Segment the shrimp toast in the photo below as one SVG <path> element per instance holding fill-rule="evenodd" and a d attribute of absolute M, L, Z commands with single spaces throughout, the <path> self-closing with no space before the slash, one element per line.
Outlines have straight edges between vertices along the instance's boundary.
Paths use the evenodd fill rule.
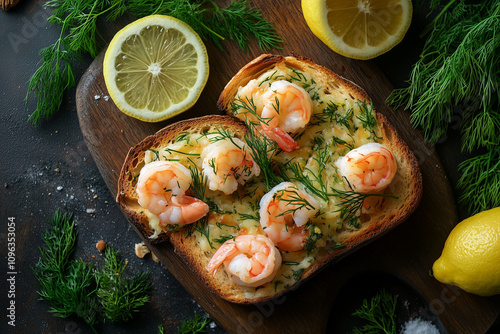
<path fill-rule="evenodd" d="M 384 234 L 405 220 L 417 207 L 422 194 L 422 179 L 415 157 L 384 116 L 374 111 L 368 96 L 360 87 L 305 58 L 293 56 L 262 55 L 243 67 L 226 86 L 218 99 L 217 108 L 228 116 L 208 116 L 176 123 L 145 139 L 129 152 L 120 175 L 117 201 L 143 235 L 153 243 L 169 240 L 179 254 L 212 292 L 228 301 L 245 304 L 261 302 L 278 296 L 294 288 L 329 263 L 333 263 Z M 138 204 L 137 182 L 144 164 L 159 161 L 177 161 L 189 169 L 191 186 L 185 192 L 181 185 L 164 186 L 165 213 L 180 202 L 171 194 L 181 189 L 180 195 L 208 203 L 208 213 L 182 206 L 189 216 L 204 215 L 194 223 L 180 214 L 181 223 L 171 224 L 171 219 L 162 219 L 154 207 L 143 207 Z M 239 238 L 246 235 L 259 236 L 258 242 L 251 238 Z M 274 243 L 275 249 L 269 252 L 268 242 Z M 159 193 L 146 189 L 152 197 Z M 272 255 L 277 250 L 280 256 Z"/>

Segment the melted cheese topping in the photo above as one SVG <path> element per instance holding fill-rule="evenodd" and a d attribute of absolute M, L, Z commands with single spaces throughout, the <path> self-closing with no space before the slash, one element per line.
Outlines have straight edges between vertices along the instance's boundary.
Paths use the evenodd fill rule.
<path fill-rule="evenodd" d="M 252 101 L 255 106 L 255 111 L 259 116 L 263 106 L 261 97 L 274 80 L 287 80 L 300 86 L 307 91 L 313 102 L 313 114 L 307 127 L 299 132 L 296 137 L 301 148 L 289 153 L 277 150 L 271 158 L 277 165 L 285 166 L 284 174 L 295 183 L 296 175 L 289 166 L 293 164 L 318 192 L 309 191 L 307 186 L 302 187 L 320 203 L 319 213 L 309 221 L 310 249 L 296 252 L 282 252 L 283 262 L 280 270 L 273 281 L 257 288 L 242 287 L 250 298 L 269 295 L 293 285 L 313 262 L 316 254 L 332 249 L 339 241 L 339 233 L 348 229 L 356 229 L 363 223 L 360 219 L 356 225 L 346 222 L 341 218 L 340 201 L 337 196 L 319 196 L 323 193 L 331 193 L 331 188 L 342 191 L 346 190 L 335 163 L 339 157 L 343 156 L 352 149 L 370 142 L 376 142 L 380 134 L 371 105 L 363 101 L 358 101 L 331 93 L 323 87 L 319 86 L 309 74 L 293 70 L 273 69 L 252 80 L 244 87 L 240 87 L 232 109 L 235 116 L 243 120 L 249 119 L 255 121 L 256 117 L 249 113 L 241 101 Z M 264 175 L 261 171 L 261 175 L 250 180 L 231 195 L 226 195 L 220 191 L 212 191 L 206 188 L 204 201 L 210 205 L 211 210 L 206 219 L 202 220 L 203 227 L 191 230 L 198 240 L 198 244 L 205 252 L 213 254 L 223 242 L 240 234 L 264 234 L 258 219 L 259 201 L 267 191 Z M 221 135 L 220 133 L 200 134 L 180 134 L 176 142 L 171 143 L 166 147 L 153 148 L 145 152 L 145 163 L 160 160 L 177 160 L 189 168 L 195 166 L 201 172 L 202 160 L 201 153 L 203 149 Z M 161 231 L 158 218 L 148 211 L 144 210 L 152 228 L 157 236 Z M 225 271 L 220 269 L 218 275 Z"/>

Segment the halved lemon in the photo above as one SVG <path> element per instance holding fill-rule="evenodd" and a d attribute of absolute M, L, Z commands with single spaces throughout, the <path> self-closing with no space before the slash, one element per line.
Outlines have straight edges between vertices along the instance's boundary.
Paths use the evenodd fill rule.
<path fill-rule="evenodd" d="M 207 81 L 209 73 L 208 55 L 205 46 L 196 32 L 187 24 L 173 17 L 161 15 L 152 15 L 133 22 L 118 32 L 111 41 L 105 54 L 103 66 L 104 79 L 110 96 L 118 108 L 123 112 L 128 115 L 147 122 L 157 122 L 167 119 L 185 111 L 194 105 L 201 93 Z"/>
<path fill-rule="evenodd" d="M 389 51 L 402 40 L 410 25 L 412 16 L 412 4 L 410 0 L 301 0 L 302 8 L 304 17 L 311 31 L 323 42 L 334 51 L 349 58 L 362 59 L 370 59 Z"/>

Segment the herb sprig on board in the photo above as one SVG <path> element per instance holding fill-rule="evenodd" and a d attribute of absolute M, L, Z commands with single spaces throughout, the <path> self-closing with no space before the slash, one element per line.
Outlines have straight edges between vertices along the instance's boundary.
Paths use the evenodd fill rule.
<path fill-rule="evenodd" d="M 226 7 L 219 6 L 215 1 L 209 0 L 172 0 L 168 1 L 148 0 L 128 0 L 128 7 L 131 13 L 138 18 L 153 14 L 160 14 L 173 16 L 185 22 L 189 25 L 199 34 L 201 38 L 212 42 L 222 49 L 221 41 L 227 39 L 236 41 L 241 49 L 248 51 L 248 44 L 252 38 L 256 38 L 261 51 L 276 48 L 283 42 L 275 30 L 271 23 L 264 18 L 258 9 L 249 6 L 247 1 L 233 1 Z"/>
<path fill-rule="evenodd" d="M 396 328 L 395 313 L 397 300 L 397 296 L 390 293 L 384 289 L 379 292 L 369 301 L 364 299 L 361 307 L 352 314 L 366 321 L 366 324 L 361 327 L 355 327 L 352 332 L 355 334 L 361 334 L 378 333 L 393 334 L 397 333 Z"/>
<path fill-rule="evenodd" d="M 117 321 L 126 321 L 131 319 L 134 312 L 138 311 L 140 307 L 150 301 L 150 293 L 151 285 L 148 274 L 143 273 L 131 279 L 121 277 L 128 263 L 119 260 L 118 253 L 110 248 L 106 249 L 104 266 L 101 270 L 97 269 L 81 260 L 71 259 L 75 250 L 77 234 L 72 215 L 61 213 L 58 209 L 52 218 L 48 220 L 49 227 L 42 237 L 46 247 L 40 249 L 41 257 L 33 271 L 40 285 L 39 295 L 41 299 L 49 302 L 50 306 L 49 311 L 56 316 L 64 318 L 74 315 L 80 317 L 90 326 L 94 333 L 97 333 L 95 325 L 106 320 Z"/>
<path fill-rule="evenodd" d="M 458 126 L 461 134 L 461 147 L 463 152 L 473 153 L 487 150 L 483 155 L 466 160 L 460 165 L 459 170 L 462 174 L 457 186 L 462 193 L 459 202 L 468 207 L 470 215 L 500 205 L 500 165 L 493 163 L 483 163 L 491 160 L 500 144 L 500 97 L 498 93 L 500 82 L 500 60 L 497 55 L 500 45 L 500 0 L 464 1 L 451 0 L 444 6 L 438 1 L 431 1 L 431 9 L 442 10 L 424 32 L 429 34 L 420 58 L 414 65 L 408 81 L 408 87 L 394 90 L 388 98 L 388 102 L 396 107 L 403 107 L 411 110 L 412 123 L 422 128 L 426 139 L 433 144 L 444 138 L 449 128 Z M 484 182 L 484 175 L 488 175 L 490 182 Z"/>
<path fill-rule="evenodd" d="M 277 48 L 283 42 L 270 22 L 263 17 L 259 10 L 248 5 L 247 1 L 231 1 L 227 7 L 221 7 L 213 0 L 54 0 L 50 0 L 43 5 L 53 11 L 48 20 L 51 24 L 56 24 L 62 29 L 59 38 L 51 45 L 40 50 L 41 61 L 40 66 L 29 80 L 26 102 L 33 93 L 37 101 L 36 107 L 29 119 L 35 126 L 43 120 L 51 117 L 60 107 L 63 100 L 64 91 L 75 86 L 76 82 L 73 64 L 86 53 L 96 57 L 105 43 L 99 32 L 97 22 L 101 17 L 110 23 L 128 12 L 138 18 L 154 14 L 161 14 L 173 16 L 189 24 L 204 40 L 212 42 L 223 50 L 222 40 L 235 40 L 241 49 L 248 51 L 248 43 L 255 38 L 262 51 Z"/>

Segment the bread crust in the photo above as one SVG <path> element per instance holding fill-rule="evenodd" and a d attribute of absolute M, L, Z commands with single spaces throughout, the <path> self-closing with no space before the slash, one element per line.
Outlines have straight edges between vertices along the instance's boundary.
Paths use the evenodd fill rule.
<path fill-rule="evenodd" d="M 232 284 L 226 275 L 212 276 L 205 268 L 211 258 L 197 245 L 199 241 L 193 236 L 186 237 L 185 233 L 176 233 L 168 232 L 162 233 L 155 239 L 149 239 L 153 243 L 170 241 L 176 252 L 213 293 L 231 302 L 243 304 L 259 303 L 281 295 L 301 284 L 329 264 L 335 263 L 345 256 L 380 237 L 408 218 L 418 206 L 422 193 L 422 177 L 415 157 L 406 144 L 399 136 L 394 128 L 382 114 L 376 113 L 376 117 L 381 133 L 383 143 L 394 155 L 398 163 L 398 170 L 401 174 L 399 182 L 392 186 L 392 190 L 401 195 L 399 199 L 388 199 L 383 203 L 386 210 L 373 214 L 360 230 L 343 232 L 339 240 L 345 247 L 319 253 L 312 264 L 304 272 L 300 279 L 291 287 L 269 295 L 250 298 L 245 288 Z M 139 169 L 144 158 L 144 150 L 171 142 L 183 131 L 201 131 L 219 123 L 225 128 L 237 134 L 242 138 L 248 129 L 243 122 L 232 116 L 219 116 L 213 115 L 182 121 L 171 125 L 161 130 L 130 149 L 122 169 L 118 183 L 117 201 L 130 220 L 146 239 L 154 234 L 146 219 L 137 213 L 131 205 L 134 201 L 133 179 L 131 180 L 130 171 Z M 258 77 L 271 68 L 278 66 L 291 67 L 312 74 L 321 81 L 321 85 L 328 88 L 333 93 L 370 103 L 370 99 L 364 90 L 350 81 L 337 75 L 327 68 L 316 64 L 308 58 L 295 55 L 288 57 L 267 54 L 260 56 L 243 67 L 225 87 L 217 102 L 217 108 L 222 112 L 231 115 L 231 104 L 236 96 L 239 87 Z"/>
<path fill-rule="evenodd" d="M 201 117 L 180 121 L 170 125 L 147 137 L 129 150 L 122 167 L 118 181 L 118 188 L 116 201 L 134 226 L 141 232 L 142 236 L 154 244 L 160 243 L 169 240 L 170 232 L 166 232 L 159 234 L 157 238 L 150 238 L 154 233 L 144 216 L 137 213 L 135 209 L 137 207 L 134 180 L 131 175 L 131 171 L 136 170 L 144 164 L 145 151 L 152 148 L 164 146 L 167 143 L 172 142 L 183 132 L 188 131 L 193 133 L 206 131 L 219 124 L 230 131 L 242 138 L 247 130 L 246 124 L 234 117 L 223 115 L 209 115 Z"/>

